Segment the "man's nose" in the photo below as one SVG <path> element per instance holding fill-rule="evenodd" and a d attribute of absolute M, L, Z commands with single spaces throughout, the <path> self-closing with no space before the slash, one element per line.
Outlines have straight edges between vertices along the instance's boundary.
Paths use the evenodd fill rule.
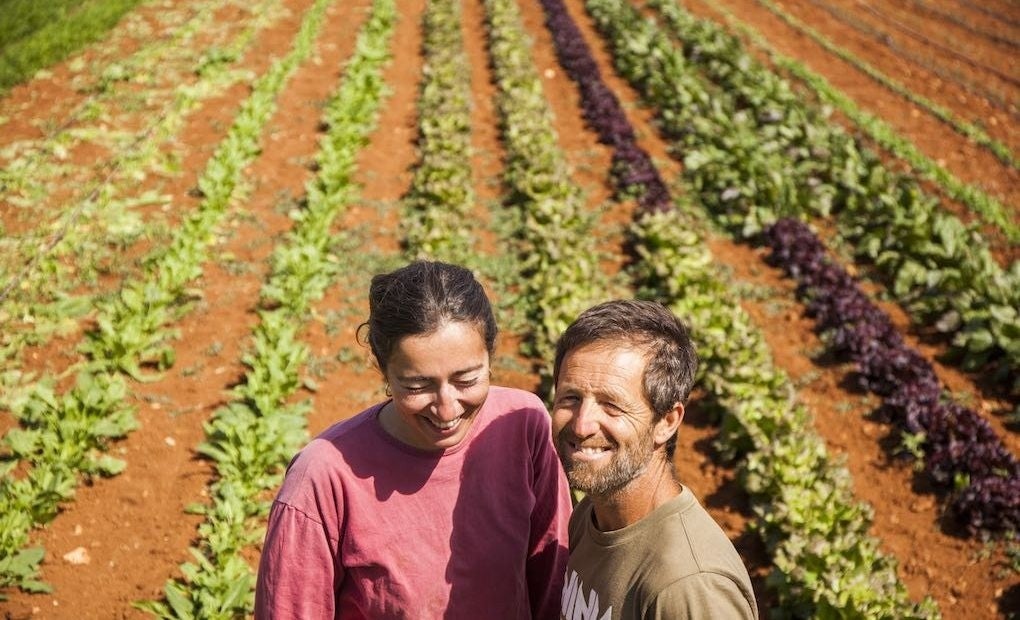
<path fill-rule="evenodd" d="M 585 399 L 579 405 L 571 420 L 571 428 L 577 438 L 582 438 L 597 434 L 598 430 L 598 419 L 600 414 L 598 406 L 595 402 Z"/>

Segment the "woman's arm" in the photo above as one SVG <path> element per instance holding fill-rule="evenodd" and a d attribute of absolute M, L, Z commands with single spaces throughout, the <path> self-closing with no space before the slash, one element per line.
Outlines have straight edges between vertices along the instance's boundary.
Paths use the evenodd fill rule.
<path fill-rule="evenodd" d="M 255 615 L 256 620 L 323 619 L 333 620 L 335 607 L 335 588 L 342 578 L 342 569 L 334 559 L 333 549 L 322 523 L 318 519 L 277 500 L 271 509 L 265 542 L 262 551 L 256 586 Z"/>
<path fill-rule="evenodd" d="M 558 620 L 560 616 L 561 593 L 568 554 L 567 542 L 568 538 L 567 528 L 571 510 L 571 504 L 568 485 L 552 442 L 551 427 L 548 415 L 544 413 L 541 417 L 540 432 L 532 440 L 532 460 L 534 467 L 533 490 L 535 497 L 535 505 L 531 518 L 531 541 L 526 569 L 532 617 L 539 620 Z"/>

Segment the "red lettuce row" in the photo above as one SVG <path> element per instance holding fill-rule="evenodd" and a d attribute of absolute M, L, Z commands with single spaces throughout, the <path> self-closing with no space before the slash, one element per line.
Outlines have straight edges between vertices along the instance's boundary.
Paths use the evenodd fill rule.
<path fill-rule="evenodd" d="M 562 0 L 540 0 L 546 15 L 547 28 L 551 32 L 559 63 L 580 89 L 583 115 L 588 124 L 598 135 L 601 142 L 613 148 L 612 161 L 613 180 L 617 194 L 635 196 L 643 212 L 663 212 L 673 208 L 669 191 L 647 153 L 637 145 L 634 132 L 617 98 L 604 82 L 597 65 L 582 34 L 569 14 Z"/>
<path fill-rule="evenodd" d="M 930 362 L 914 349 L 907 345 L 887 314 L 874 305 L 849 274 L 837 263 L 828 258 L 824 245 L 806 224 L 791 218 L 782 218 L 764 232 L 772 253 L 770 259 L 798 281 L 798 294 L 810 298 L 807 308 L 835 353 L 849 357 L 856 366 L 858 385 L 883 399 L 882 413 L 907 433 L 923 435 L 924 468 L 938 487 L 952 492 L 947 511 L 971 533 L 1020 531 L 1020 465 L 986 420 L 969 408 L 943 398 L 943 389 Z"/>

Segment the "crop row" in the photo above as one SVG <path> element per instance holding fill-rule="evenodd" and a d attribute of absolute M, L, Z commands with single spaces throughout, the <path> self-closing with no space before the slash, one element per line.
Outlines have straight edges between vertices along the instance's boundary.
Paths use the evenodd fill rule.
<path fill-rule="evenodd" d="M 197 75 L 204 71 L 204 65 L 195 61 L 202 59 L 208 62 L 210 55 L 222 56 L 229 52 L 231 45 L 225 48 L 215 47 L 215 36 L 212 50 L 204 52 L 193 45 L 195 36 L 216 33 L 221 30 L 213 27 L 216 12 L 224 7 L 224 0 L 205 0 L 188 8 L 192 15 L 172 29 L 172 34 L 164 38 L 150 38 L 129 56 L 103 62 L 93 61 L 94 66 L 71 79 L 73 90 L 85 95 L 56 127 L 48 127 L 56 120 L 50 120 L 39 127 L 47 133 L 43 138 L 21 140 L 6 145 L 0 154 L 6 161 L 0 176 L 0 191 L 17 206 L 27 208 L 46 196 L 45 182 L 69 171 L 58 162 L 84 140 L 109 139 L 105 136 L 118 135 L 118 125 L 110 116 L 114 109 L 137 105 L 148 108 L 159 95 L 150 87 L 175 74 L 179 67 L 194 68 Z M 183 8 L 161 14 L 161 20 L 173 21 L 182 18 Z M 102 120 L 110 123 L 103 132 Z M 127 88 L 130 82 L 136 89 Z"/>
<path fill-rule="evenodd" d="M 987 422 L 972 409 L 944 398 L 943 389 L 930 362 L 906 344 L 888 316 L 872 303 L 849 274 L 837 263 L 828 258 L 823 244 L 804 223 L 784 217 L 775 223 L 765 234 L 776 262 L 798 281 L 801 294 L 809 299 L 808 310 L 815 318 L 819 329 L 828 334 L 827 343 L 835 352 L 848 356 L 856 366 L 858 380 L 862 387 L 882 397 L 885 413 L 904 433 L 916 435 L 926 470 L 937 486 L 953 492 L 948 510 L 972 535 L 991 532 L 1015 534 L 1020 531 L 1020 464 Z"/>
<path fill-rule="evenodd" d="M 983 97 L 1000 109 L 1008 111 L 1011 107 L 1009 95 L 1000 88 L 983 80 L 973 79 L 959 70 L 936 62 L 928 55 L 916 52 L 897 42 L 893 36 L 884 30 L 874 26 L 843 9 L 819 0 L 809 0 L 812 4 L 828 13 L 836 20 L 856 30 L 879 44 L 887 47 L 904 60 L 948 82 L 955 83 L 970 92 Z"/>
<path fill-rule="evenodd" d="M 94 280 L 99 272 L 107 268 L 112 252 L 122 250 L 137 238 L 153 234 L 152 225 L 146 225 L 134 209 L 142 204 L 166 202 L 170 198 L 152 190 L 131 198 L 126 195 L 146 176 L 165 173 L 166 157 L 162 147 L 176 136 L 200 102 L 221 92 L 241 77 L 241 73 L 229 71 L 230 62 L 240 57 L 258 31 L 266 25 L 279 0 L 265 0 L 252 9 L 256 17 L 222 49 L 223 61 L 211 66 L 203 55 L 192 68 L 200 77 L 195 83 L 176 86 L 155 120 L 133 135 L 130 142 L 111 149 L 116 154 L 107 165 L 108 171 L 85 195 L 65 206 L 57 221 L 46 227 L 56 229 L 44 240 L 44 227 L 5 242 L 13 251 L 11 255 L 29 259 L 16 272 L 13 263 L 0 269 L 6 283 L 2 299 L 3 321 L 7 324 L 0 351 L 0 359 L 9 367 L 26 344 L 40 344 L 58 330 L 74 329 L 75 318 L 88 311 L 93 302 L 93 293 L 81 293 L 80 284 Z M 74 144 L 65 131 L 40 144 L 36 160 L 61 144 L 64 149 Z M 35 183 L 39 176 L 37 168 L 27 167 L 20 171 Z"/>
<path fill-rule="evenodd" d="M 975 35 L 985 38 L 998 44 L 1016 49 L 1020 48 L 1020 42 L 1010 37 L 1002 36 L 979 26 L 962 15 L 945 10 L 938 6 L 922 0 L 911 0 L 910 4 L 920 13 L 925 13 L 936 16 L 938 19 L 952 23 Z"/>
<path fill-rule="evenodd" d="M 570 179 L 565 158 L 558 144 L 549 109 L 530 52 L 529 45 L 515 0 L 485 0 L 490 56 L 498 90 L 497 105 L 501 120 L 501 132 L 506 151 L 504 179 L 510 193 L 504 204 L 520 212 L 520 252 L 523 257 L 521 297 L 529 304 L 525 312 L 531 327 L 528 355 L 547 364 L 553 359 L 555 341 L 571 321 L 586 308 L 606 295 L 607 283 L 599 265 L 591 234 L 592 216 L 584 212 L 580 192 Z M 549 368 L 544 364 L 539 370 L 548 390 Z"/>
<path fill-rule="evenodd" d="M 17 561 L 10 574 L 0 575 L 0 585 L 40 586 L 34 580 L 41 553 L 33 549 L 28 557 L 21 551 L 32 527 L 52 519 L 61 503 L 71 498 L 79 475 L 112 475 L 123 469 L 125 463 L 103 453 L 109 440 L 126 435 L 137 426 L 122 373 L 139 380 L 155 380 L 142 367 L 168 368 L 174 361 L 174 351 L 168 342 L 175 334 L 172 322 L 187 312 L 188 284 L 201 275 L 207 247 L 241 180 L 245 168 L 258 153 L 262 129 L 275 108 L 275 101 L 292 72 L 310 53 L 317 23 L 308 22 L 298 35 L 290 52 L 260 77 L 197 183 L 204 197 L 196 212 L 189 214 L 169 248 L 152 256 L 147 274 L 125 285 L 116 297 L 98 305 L 95 328 L 81 347 L 91 358 L 79 375 L 75 388 L 61 396 L 55 395 L 52 378 L 43 378 L 12 397 L 11 408 L 21 427 L 13 429 L 3 438 L 4 455 L 0 483 L 1 531 L 0 568 L 12 557 Z M 11 474 L 18 465 L 30 466 L 27 475 L 17 480 Z"/>
<path fill-rule="evenodd" d="M 626 184 L 626 177 L 613 176 L 620 193 L 635 194 L 641 205 L 629 234 L 636 260 L 629 270 L 641 294 L 666 303 L 690 322 L 703 364 L 700 380 L 726 415 L 723 450 L 742 459 L 743 478 L 759 518 L 754 525 L 773 555 L 774 567 L 769 583 L 786 613 L 817 617 L 854 613 L 910 617 L 938 615 L 931 602 L 916 607 L 906 600 L 905 589 L 895 575 L 895 562 L 879 553 L 876 540 L 867 535 L 871 509 L 854 501 L 847 471 L 831 462 L 821 439 L 813 433 L 804 408 L 790 404 L 791 384 L 771 363 L 764 340 L 712 268 L 713 259 L 698 231 L 703 225 L 675 210 L 657 170 L 652 165 L 639 183 Z M 613 146 L 615 162 L 643 167 L 650 158 L 633 140 L 633 129 L 611 91 L 605 85 L 584 40 L 561 0 L 543 0 L 548 23 L 565 69 L 581 90 L 586 119 L 603 141 Z"/>
<path fill-rule="evenodd" d="M 69 15 L 56 3 L 29 3 L 9 2 L 5 4 L 5 13 L 24 18 L 19 20 L 21 26 L 0 21 L 0 34 L 4 40 L 0 51 L 4 61 L 0 66 L 0 93 L 26 79 L 39 69 L 55 63 L 87 44 L 100 38 L 119 21 L 122 16 L 136 6 L 141 0 L 105 0 L 101 2 L 87 3 Z"/>
<path fill-rule="evenodd" d="M 955 131 L 989 150 L 1003 163 L 1014 168 L 1020 167 L 1020 163 L 1007 145 L 992 138 L 983 128 L 958 117 L 950 110 L 934 102 L 883 73 L 857 56 L 847 49 L 838 45 L 810 26 L 803 22 L 771 0 L 757 0 L 760 4 L 796 30 L 805 34 L 825 49 L 863 72 L 880 84 L 923 109 L 928 111 Z"/>
<path fill-rule="evenodd" d="M 712 210 L 719 208 L 716 196 L 711 190 L 720 191 L 717 178 L 700 173 L 701 168 L 691 165 L 692 158 L 691 153 L 684 153 L 684 160 L 687 164 L 686 169 L 695 168 L 688 178 L 688 184 L 697 189 L 700 193 L 700 197 L 703 203 Z M 754 165 L 760 166 L 770 160 L 763 158 L 761 161 L 755 162 L 756 153 L 752 151 L 744 155 L 752 155 L 745 160 L 739 159 L 730 159 L 732 167 L 737 171 L 742 171 L 742 165 L 744 170 L 749 168 L 749 161 Z M 1016 330 L 1015 321 L 1010 321 L 1008 316 L 1003 315 L 1003 313 L 1008 313 L 1010 307 L 1006 306 L 1005 310 L 1000 310 L 998 306 L 994 305 L 994 300 L 991 301 L 989 312 L 996 312 L 1001 314 L 997 319 L 1004 329 L 1011 329 Z M 1016 343 L 1017 334 L 1013 334 L 1006 332 L 1006 342 Z M 684 146 L 692 145 L 692 148 L 697 148 L 697 143 L 691 140 L 689 135 L 683 142 Z M 724 179 L 722 175 L 727 173 L 727 170 L 717 169 L 711 172 L 717 174 Z M 876 201 L 876 204 L 871 208 L 875 211 L 879 211 L 879 207 L 883 204 L 879 201 Z M 1004 291 L 999 292 L 1005 296 L 1018 294 L 1014 292 Z M 699 121 L 697 117 L 689 119 L 692 125 L 696 125 Z M 722 97 L 716 96 L 713 101 L 718 102 Z M 874 214 L 873 217 L 881 217 L 881 212 Z M 616 45 L 615 49 L 620 50 L 623 46 Z M 651 22 L 647 22 L 650 29 L 653 28 Z M 724 124 L 720 123 L 714 126 L 724 127 Z M 777 213 L 770 213 L 770 217 L 774 217 Z M 675 104 L 670 110 L 677 110 Z M 863 204 L 867 205 L 868 203 L 857 202 L 858 205 Z M 749 170 L 753 172 L 757 170 L 753 167 Z M 737 214 L 736 220 L 739 221 L 739 215 Z M 693 37 L 691 37 L 695 41 L 700 41 Z M 628 15 L 634 15 L 631 11 Z M 745 64 L 745 70 L 747 70 L 747 64 Z M 677 62 L 681 61 L 677 57 Z M 849 206 L 854 203 L 848 203 Z M 833 134 L 838 136 L 839 134 Z M 766 205 L 768 208 L 770 205 Z"/>
<path fill-rule="evenodd" d="M 190 551 L 196 562 L 182 565 L 183 580 L 170 580 L 165 587 L 165 601 L 149 601 L 137 605 L 161 618 L 230 618 L 252 613 L 254 602 L 254 575 L 243 556 L 244 549 L 260 541 L 265 529 L 253 525 L 268 514 L 267 493 L 279 486 L 285 466 L 307 438 L 305 417 L 310 408 L 307 402 L 288 402 L 302 384 L 299 374 L 309 352 L 298 340 L 298 331 L 310 312 L 311 304 L 320 299 L 340 271 L 338 260 L 330 255 L 332 223 L 355 196 L 356 157 L 373 129 L 385 87 L 380 72 L 389 59 L 388 45 L 396 15 L 393 0 L 375 0 L 372 13 L 355 42 L 356 52 L 345 68 L 342 83 L 327 105 L 324 125 L 328 128 L 317 157 L 317 176 L 307 184 L 304 208 L 295 214 L 295 226 L 273 252 L 271 273 L 262 287 L 260 321 L 254 330 L 252 350 L 243 358 L 248 370 L 232 401 L 216 412 L 206 427 L 207 440 L 197 450 L 214 461 L 218 477 L 209 490 L 214 503 L 193 508 L 206 517 L 199 529 L 200 543 Z M 305 17 L 306 26 L 318 25 L 332 0 L 319 0 Z"/>
<path fill-rule="evenodd" d="M 937 200 L 925 195 L 914 178 L 888 171 L 874 153 L 862 148 L 835 123 L 826 123 L 779 77 L 752 59 L 743 49 L 739 40 L 709 21 L 692 19 L 673 5 L 657 1 L 656 5 L 670 16 L 684 47 L 675 46 L 670 35 L 629 7 L 612 22 L 600 19 L 600 27 L 613 30 L 616 66 L 658 113 L 663 131 L 674 140 L 684 160 L 684 174 L 715 218 L 733 232 L 752 238 L 780 216 L 818 217 L 832 214 L 842 236 L 851 243 L 859 259 L 872 262 L 887 279 L 891 292 L 910 310 L 919 325 L 929 325 L 952 337 L 952 347 L 964 369 L 986 368 L 1003 378 L 1020 375 L 1020 337 L 1007 309 L 1020 307 L 1020 265 L 1006 272 L 996 264 L 983 238 L 938 207 Z"/>
<path fill-rule="evenodd" d="M 407 254 L 411 257 L 429 256 L 456 263 L 466 263 L 472 253 L 470 228 L 466 225 L 475 201 L 471 178 L 470 72 L 461 32 L 461 9 L 459 3 L 437 0 L 428 4 L 423 23 L 424 35 L 423 48 L 425 59 L 421 89 L 418 102 L 420 160 L 415 172 L 411 190 L 404 202 L 406 208 L 402 220 Z"/>

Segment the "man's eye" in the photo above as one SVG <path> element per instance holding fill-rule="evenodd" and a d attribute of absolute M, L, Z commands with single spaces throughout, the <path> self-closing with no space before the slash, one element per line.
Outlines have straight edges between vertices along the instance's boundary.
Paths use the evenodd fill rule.
<path fill-rule="evenodd" d="M 419 393 L 425 390 L 428 387 L 424 385 L 405 385 L 403 387 L 406 392 L 411 393 Z"/>
<path fill-rule="evenodd" d="M 461 379 L 454 382 L 458 387 L 470 387 L 474 385 L 478 382 L 478 377 L 471 377 L 473 378 Z"/>

